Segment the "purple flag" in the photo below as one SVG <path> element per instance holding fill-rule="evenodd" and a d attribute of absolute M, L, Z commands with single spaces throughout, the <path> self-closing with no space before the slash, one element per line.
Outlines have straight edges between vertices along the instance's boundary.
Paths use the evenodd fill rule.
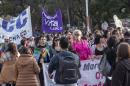
<path fill-rule="evenodd" d="M 63 31 L 63 27 L 62 16 L 60 8 L 59 10 L 57 10 L 55 15 L 53 16 L 49 16 L 47 12 L 44 10 L 42 13 L 42 31 L 45 32 L 49 33 L 56 32 L 62 32 Z"/>

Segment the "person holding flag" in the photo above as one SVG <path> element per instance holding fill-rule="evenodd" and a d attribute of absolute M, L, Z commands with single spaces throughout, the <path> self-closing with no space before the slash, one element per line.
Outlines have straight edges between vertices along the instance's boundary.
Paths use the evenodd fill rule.
<path fill-rule="evenodd" d="M 38 47 L 41 51 L 41 52 L 38 59 L 38 63 L 40 68 L 40 72 L 39 77 L 41 86 L 44 86 L 44 79 L 43 70 L 43 66 L 42 68 L 43 63 L 49 63 L 50 61 L 51 56 L 52 58 L 52 50 L 51 45 L 50 47 L 47 43 L 47 40 L 45 35 L 44 35 L 40 37 L 39 38 L 37 46 L 37 49 Z"/>

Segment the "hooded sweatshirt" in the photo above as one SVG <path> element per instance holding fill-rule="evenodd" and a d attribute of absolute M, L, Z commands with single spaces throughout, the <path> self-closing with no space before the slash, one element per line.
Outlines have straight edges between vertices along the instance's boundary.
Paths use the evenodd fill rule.
<path fill-rule="evenodd" d="M 117 63 L 117 65 L 115 71 L 113 72 L 112 79 L 112 86 L 125 86 L 126 78 L 126 74 L 129 70 L 130 71 L 130 59 L 124 59 L 120 61 Z M 130 82 L 130 80 L 127 81 Z M 128 86 L 130 86 L 129 84 Z M 129 77 L 130 79 L 130 76 Z M 130 73 L 130 72 L 129 72 L 129 73 Z"/>

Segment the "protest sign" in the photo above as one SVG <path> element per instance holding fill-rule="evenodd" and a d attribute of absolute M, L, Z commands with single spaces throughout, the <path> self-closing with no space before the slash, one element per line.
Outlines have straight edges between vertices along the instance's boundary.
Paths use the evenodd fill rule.
<path fill-rule="evenodd" d="M 104 83 L 106 79 L 105 78 L 99 71 L 98 67 L 100 60 L 98 60 L 94 59 L 96 60 L 91 61 L 93 60 L 89 60 L 81 61 L 81 66 L 80 70 L 81 74 L 81 79 L 79 79 L 78 83 L 77 81 L 78 86 L 104 86 Z M 48 64 L 45 64 L 44 62 L 43 66 L 44 72 L 43 70 L 44 76 L 44 78 L 45 86 L 55 86 L 55 84 L 53 80 L 55 79 L 51 79 L 49 78 L 47 70 L 48 70 Z"/>
<path fill-rule="evenodd" d="M 49 75 L 48 74 L 48 65 L 50 64 L 44 63 L 42 65 L 44 72 L 43 70 L 44 78 L 44 82 L 45 86 L 56 86 L 54 80 L 55 79 L 50 79 Z"/>
<path fill-rule="evenodd" d="M 32 29 L 31 20 L 30 11 L 30 7 L 29 7 L 20 14 L 16 17 L 12 18 L 8 21 L 1 18 L 0 19 L 0 43 L 3 43 L 4 42 L 4 38 L 8 36 L 11 41 L 17 44 L 20 44 L 21 39 L 24 37 L 31 37 L 32 35 Z"/>
<path fill-rule="evenodd" d="M 113 17 L 115 24 L 116 28 L 120 28 L 123 29 L 123 24 L 121 20 L 116 16 L 118 15 L 114 15 Z"/>
<path fill-rule="evenodd" d="M 81 78 L 78 82 L 78 86 L 104 86 L 105 78 L 99 71 L 98 64 L 99 66 L 100 60 L 94 59 L 96 60 L 91 61 L 93 60 L 89 60 L 81 61 L 81 66 L 80 70 L 81 74 Z"/>
<path fill-rule="evenodd" d="M 62 32 L 63 30 L 62 16 L 61 11 L 59 8 L 56 12 L 57 13 L 53 16 L 49 16 L 47 12 L 44 10 L 43 9 L 42 18 L 42 31 L 47 33 L 58 32 Z"/>

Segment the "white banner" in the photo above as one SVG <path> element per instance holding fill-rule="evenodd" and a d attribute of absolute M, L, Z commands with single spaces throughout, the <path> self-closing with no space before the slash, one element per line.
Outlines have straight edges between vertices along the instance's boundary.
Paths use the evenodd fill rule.
<path fill-rule="evenodd" d="M 6 37 L 10 37 L 8 38 L 13 42 L 17 44 L 19 44 L 23 36 L 24 37 L 31 37 L 32 35 L 32 31 L 31 18 L 30 11 L 30 7 L 29 7 L 25 10 L 20 14 L 18 14 L 20 15 L 16 17 L 11 19 L 8 21 L 5 20 L 0 18 L 0 43 L 3 43 L 4 42 L 4 38 Z"/>
<path fill-rule="evenodd" d="M 121 20 L 116 16 L 118 15 L 114 15 L 113 17 L 115 24 L 116 28 L 118 28 L 118 27 L 122 29 L 123 29 L 123 24 Z"/>
<path fill-rule="evenodd" d="M 81 74 L 81 78 L 78 82 L 78 86 L 104 86 L 105 78 L 99 71 L 98 67 L 100 60 L 94 59 L 96 60 L 89 60 L 81 61 L 81 66 L 80 70 Z"/>
<path fill-rule="evenodd" d="M 80 70 L 81 74 L 81 78 L 78 82 L 78 86 L 104 86 L 105 78 L 99 71 L 98 67 L 100 60 L 98 60 L 94 59 L 96 60 L 91 61 L 93 60 L 89 60 L 81 61 L 81 66 Z M 53 80 L 54 79 L 51 79 L 49 78 L 47 70 L 48 70 L 48 65 L 47 64 L 43 64 L 43 68 L 44 72 L 43 70 L 44 78 L 44 80 L 45 86 L 55 86 L 55 84 Z"/>
<path fill-rule="evenodd" d="M 43 63 L 42 66 L 44 71 L 43 72 L 44 78 L 44 82 L 45 86 L 55 86 L 54 79 L 50 79 L 50 78 L 48 74 L 48 64 L 47 63 Z"/>

